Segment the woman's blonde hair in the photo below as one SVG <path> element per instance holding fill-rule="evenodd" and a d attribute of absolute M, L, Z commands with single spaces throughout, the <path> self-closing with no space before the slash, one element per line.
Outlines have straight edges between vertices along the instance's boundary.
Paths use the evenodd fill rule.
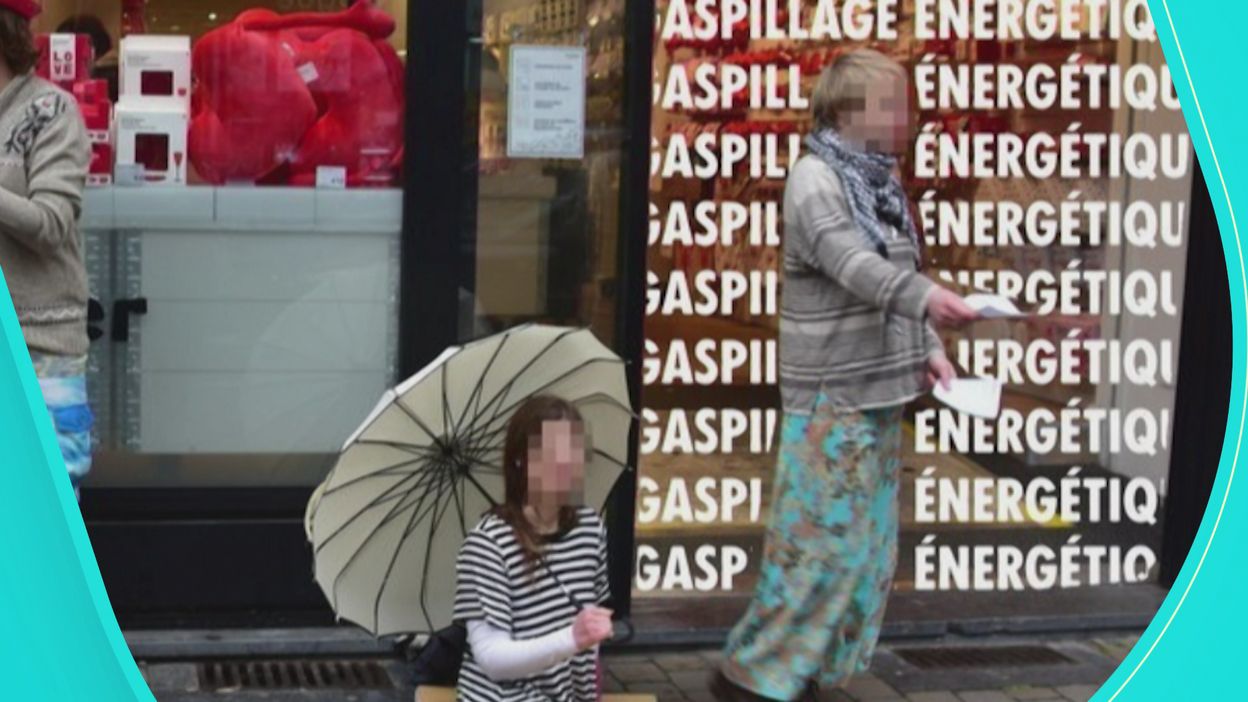
<path fill-rule="evenodd" d="M 812 114 L 816 128 L 837 128 L 840 114 L 864 109 L 863 100 L 866 85 L 873 81 L 884 79 L 907 81 L 906 70 L 896 61 L 878 51 L 867 49 L 857 49 L 842 54 L 823 70 L 816 83 L 811 100 Z"/>

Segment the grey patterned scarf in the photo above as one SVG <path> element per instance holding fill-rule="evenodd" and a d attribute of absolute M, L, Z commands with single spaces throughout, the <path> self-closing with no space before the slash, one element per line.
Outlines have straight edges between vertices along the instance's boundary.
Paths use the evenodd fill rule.
<path fill-rule="evenodd" d="M 877 250 L 882 257 L 888 258 L 886 241 L 889 235 L 885 225 L 890 225 L 911 238 L 917 251 L 919 247 L 914 226 L 910 216 L 905 193 L 900 182 L 892 173 L 897 159 L 884 154 L 863 152 L 845 143 L 836 131 L 824 128 L 808 135 L 805 141 L 807 148 L 837 173 L 845 189 L 855 220 L 866 243 Z"/>

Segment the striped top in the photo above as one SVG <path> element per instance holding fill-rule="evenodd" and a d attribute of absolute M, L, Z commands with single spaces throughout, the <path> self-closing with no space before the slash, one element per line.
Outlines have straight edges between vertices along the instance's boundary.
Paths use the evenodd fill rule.
<path fill-rule="evenodd" d="M 926 303 L 937 285 L 916 271 L 917 253 L 910 237 L 893 235 L 887 242 L 888 259 L 866 244 L 857 227 L 838 175 L 824 162 L 811 154 L 798 159 L 788 179 L 784 197 L 784 282 L 781 299 L 780 348 L 781 397 L 786 413 L 809 415 L 822 391 L 836 407 L 844 409 L 869 409 L 902 404 L 923 393 L 929 355 L 944 352 L 939 338 L 926 322 Z"/>
<path fill-rule="evenodd" d="M 539 565 L 535 575 L 526 561 L 513 529 L 495 515 L 486 516 L 468 535 L 458 555 L 457 586 L 453 618 L 461 623 L 479 619 L 519 640 L 537 638 L 570 626 L 579 610 L 571 601 L 574 597 L 581 606 L 605 603 L 609 596 L 606 560 L 605 529 L 595 509 L 581 507 L 576 526 L 561 538 L 545 543 L 545 560 L 550 569 Z M 466 651 L 459 679 L 459 699 L 469 702 L 591 702 L 597 699 L 597 651 L 591 648 L 530 678 L 499 683 L 490 679 L 475 662 L 471 650 Z"/>

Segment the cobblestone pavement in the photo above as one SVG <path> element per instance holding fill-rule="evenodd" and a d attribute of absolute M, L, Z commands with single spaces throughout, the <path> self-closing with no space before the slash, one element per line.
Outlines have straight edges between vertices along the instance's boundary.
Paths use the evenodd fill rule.
<path fill-rule="evenodd" d="M 894 642 L 880 646 L 870 673 L 854 678 L 846 688 L 821 692 L 822 702 L 1086 702 L 1127 654 L 1137 638 L 1133 634 L 1076 638 L 1046 638 L 1028 637 Z M 411 702 L 414 690 L 404 682 L 404 668 L 396 660 L 380 661 L 394 683 L 392 689 L 357 690 L 331 689 L 305 690 L 203 689 L 197 664 L 190 662 L 140 664 L 146 678 L 159 702 L 204 702 L 211 700 L 286 702 Z M 711 702 L 706 682 L 721 658 L 715 650 L 698 649 L 674 651 L 633 651 L 606 655 L 606 688 L 610 692 L 650 693 L 661 702 Z M 1040 652 L 1041 660 L 1027 660 Z M 935 667 L 922 662 L 940 661 Z"/>
<path fill-rule="evenodd" d="M 1091 638 L 1038 640 L 1032 639 L 944 642 L 937 645 L 939 649 L 1008 647 L 1018 654 L 1018 646 L 1039 647 L 1058 652 L 1066 661 L 1051 663 L 948 667 L 933 672 L 908 664 L 902 654 L 917 647 L 930 648 L 931 643 L 915 642 L 882 646 L 871 673 L 854 678 L 845 689 L 821 691 L 820 699 L 829 702 L 1086 702 L 1130 650 L 1137 638 L 1134 634 Z M 662 702 L 711 702 L 706 681 L 720 659 L 718 651 L 699 651 L 617 654 L 606 657 L 608 691 L 652 693 Z"/>

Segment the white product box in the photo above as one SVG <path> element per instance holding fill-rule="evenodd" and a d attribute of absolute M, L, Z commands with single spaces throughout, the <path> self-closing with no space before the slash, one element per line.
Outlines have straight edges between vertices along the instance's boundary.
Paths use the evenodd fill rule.
<path fill-rule="evenodd" d="M 189 110 L 185 107 L 160 100 L 123 98 L 115 108 L 116 150 L 115 182 L 119 185 L 185 185 L 187 181 L 187 140 L 189 125 Z"/>
<path fill-rule="evenodd" d="M 189 104 L 191 88 L 191 42 L 188 36 L 156 35 L 131 35 L 121 39 L 120 78 L 120 98 L 164 99 Z"/>

